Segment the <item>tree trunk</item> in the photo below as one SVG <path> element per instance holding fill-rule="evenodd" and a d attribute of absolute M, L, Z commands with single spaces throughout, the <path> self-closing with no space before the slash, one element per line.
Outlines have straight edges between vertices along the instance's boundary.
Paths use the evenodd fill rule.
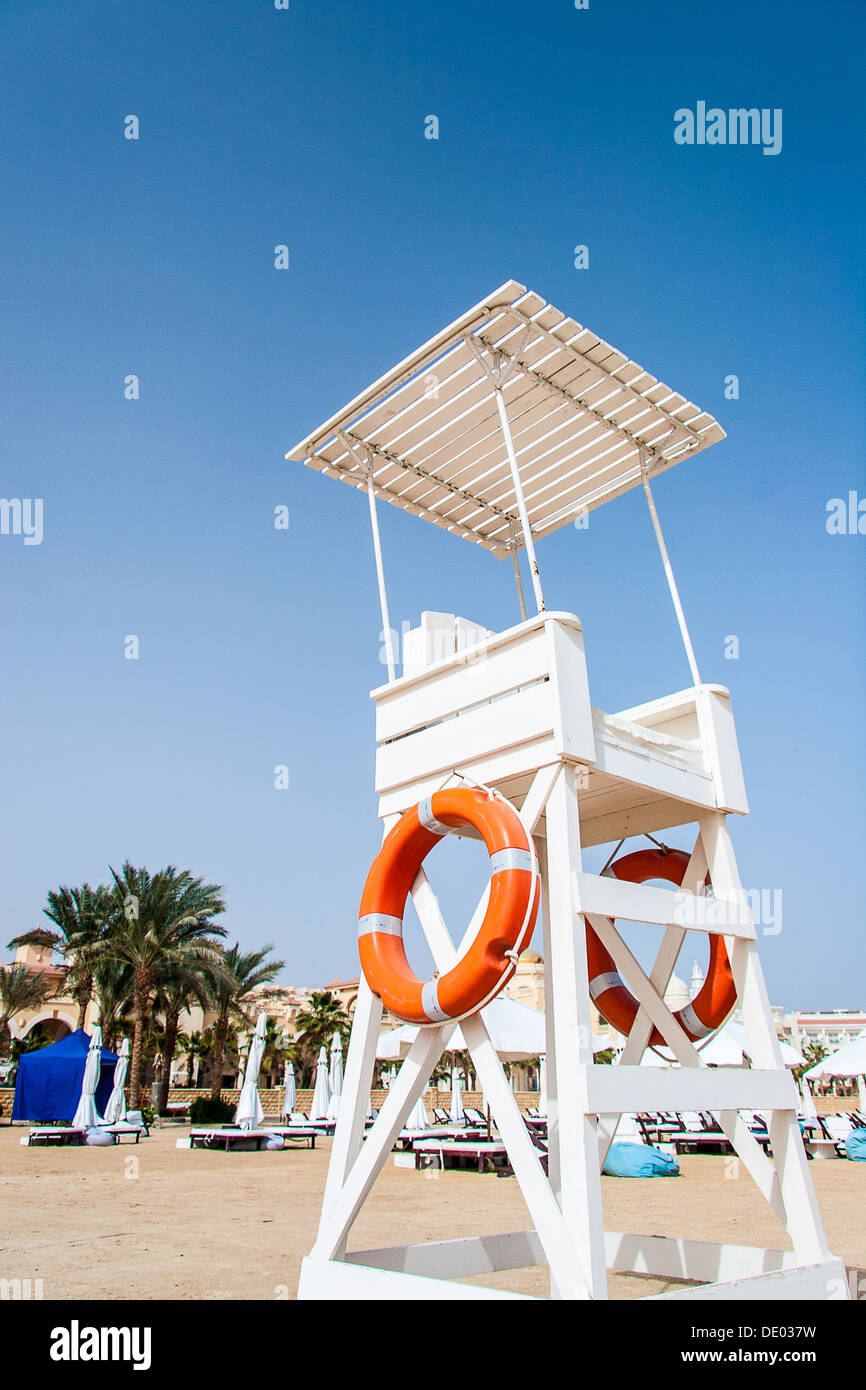
<path fill-rule="evenodd" d="M 158 1114 L 165 1114 L 167 1109 L 171 1077 L 171 1069 L 176 1049 L 180 1012 L 180 1008 L 166 1014 L 164 1040 L 161 1054 L 163 1067 L 158 1093 Z"/>
<path fill-rule="evenodd" d="M 144 1059 L 143 1050 L 144 1034 L 150 1000 L 150 971 L 137 972 L 133 992 L 133 1012 L 134 1026 L 130 1065 L 130 1109 L 139 1109 L 141 1104 L 142 1077 L 144 1068 Z"/>
<path fill-rule="evenodd" d="M 5 1060 L 11 1055 L 11 1051 L 12 1039 L 9 1027 L 9 1015 L 2 1015 L 0 1018 L 0 1059 Z"/>
<path fill-rule="evenodd" d="M 214 1043 L 212 1057 L 212 1076 L 211 1099 L 216 1100 L 221 1099 L 222 1077 L 225 1055 L 225 1048 L 229 1021 L 227 1015 L 221 1015 L 216 1021 L 214 1029 Z"/>
<path fill-rule="evenodd" d="M 83 978 L 75 992 L 75 998 L 79 1008 L 77 1026 L 78 1031 L 84 1029 L 87 1010 L 92 998 L 93 988 L 93 978 L 92 974 Z"/>

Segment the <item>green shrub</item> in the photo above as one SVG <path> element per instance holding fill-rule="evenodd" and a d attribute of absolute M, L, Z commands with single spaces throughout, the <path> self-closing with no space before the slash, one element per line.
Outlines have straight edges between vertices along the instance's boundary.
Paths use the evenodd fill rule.
<path fill-rule="evenodd" d="M 231 1122 L 234 1117 L 234 1107 L 222 1099 L 213 1099 L 209 1097 L 199 1097 L 193 1101 L 190 1110 L 190 1119 L 193 1124 L 206 1123 L 224 1123 Z"/>

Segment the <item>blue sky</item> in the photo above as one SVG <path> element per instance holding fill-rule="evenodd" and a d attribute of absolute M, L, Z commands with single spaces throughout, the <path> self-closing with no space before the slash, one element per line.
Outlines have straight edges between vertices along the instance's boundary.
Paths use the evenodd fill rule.
<path fill-rule="evenodd" d="M 248 947 L 272 940 L 297 985 L 356 974 L 355 915 L 366 868 L 378 842 L 369 689 L 380 682 L 377 600 L 364 498 L 282 458 L 287 447 L 464 309 L 511 276 L 529 285 L 720 418 L 729 439 L 659 481 L 655 491 L 705 677 L 731 687 L 753 813 L 733 828 L 744 884 L 783 890 L 783 930 L 761 948 L 772 999 L 789 1007 L 864 1007 L 863 927 L 864 537 L 827 535 L 827 499 L 866 491 L 863 462 L 862 8 L 856 4 L 734 4 L 540 3 L 341 4 L 294 0 L 286 13 L 265 0 L 41 6 L 7 0 L 0 17 L 3 86 L 2 352 L 3 495 L 45 500 L 42 545 L 2 535 L 4 772 L 2 905 L 5 939 L 37 921 L 50 887 L 106 877 L 109 863 L 179 864 L 226 885 L 229 929 Z M 539 547 L 549 605 L 578 612 L 584 624 L 593 702 L 612 711 L 690 683 L 642 498 L 632 493 Z M 516 620 L 510 567 L 390 508 L 379 509 L 395 625 L 427 608 L 456 611 L 498 629 Z M 674 111 L 698 103 L 783 110 L 783 150 L 676 145 Z M 448 910 L 460 912 L 467 876 L 456 863 Z M 275 505 L 290 507 L 289 532 L 272 527 Z M 290 790 L 274 790 L 273 768 L 289 765 Z M 290 246 L 290 269 L 274 269 L 274 245 Z M 126 115 L 140 117 L 140 139 L 122 138 Z M 574 245 L 589 246 L 589 269 L 573 268 Z M 724 659 L 726 635 L 740 637 L 739 661 Z M 728 374 L 740 377 L 740 399 L 723 398 Z M 128 374 L 140 377 L 140 399 L 123 398 Z M 139 660 L 123 659 L 127 635 L 139 637 Z M 423 138 L 428 114 L 439 116 L 439 140 Z"/>

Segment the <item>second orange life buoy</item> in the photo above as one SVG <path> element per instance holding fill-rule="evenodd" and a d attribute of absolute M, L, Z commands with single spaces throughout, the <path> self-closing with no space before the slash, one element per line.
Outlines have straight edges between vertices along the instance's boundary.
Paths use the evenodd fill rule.
<path fill-rule="evenodd" d="M 720 1028 L 736 1005 L 737 999 L 736 989 L 723 936 L 713 933 L 710 937 L 708 970 L 704 984 L 695 999 L 673 1014 L 692 1042 L 702 1041 Z M 586 940 L 590 994 L 603 1017 L 621 1034 L 628 1036 L 638 1011 L 639 1004 L 620 977 L 613 959 L 587 921 Z M 618 879 L 639 884 L 654 878 L 660 878 L 680 887 L 690 858 L 684 851 L 653 848 L 634 852 L 614 862 L 609 871 Z M 664 1045 L 665 1040 L 656 1028 L 648 1040 L 651 1046 Z"/>

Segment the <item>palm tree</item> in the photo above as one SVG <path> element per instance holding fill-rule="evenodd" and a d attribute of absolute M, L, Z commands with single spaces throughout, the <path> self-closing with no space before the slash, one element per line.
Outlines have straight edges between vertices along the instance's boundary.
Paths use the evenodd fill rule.
<path fill-rule="evenodd" d="M 344 1009 L 339 999 L 329 990 L 311 992 L 308 1008 L 297 1013 L 296 1022 L 298 1031 L 297 1038 L 317 1052 L 321 1045 L 329 1046 L 334 1033 L 338 1032 L 345 1048 L 351 1028 L 351 1019 Z"/>
<path fill-rule="evenodd" d="M 312 992 L 308 1007 L 297 1014 L 295 1022 L 298 1030 L 295 1042 L 305 1082 L 310 1079 L 321 1046 L 329 1048 L 335 1032 L 339 1034 L 345 1050 L 351 1027 L 351 1020 L 337 997 L 329 990 Z"/>
<path fill-rule="evenodd" d="M 179 1045 L 183 1051 L 189 1040 L 179 1029 L 180 1016 L 195 1000 L 204 1010 L 208 1005 L 209 987 L 216 983 L 221 967 L 219 959 L 200 958 L 189 962 L 171 963 L 166 973 L 159 971 L 156 983 L 156 1009 L 165 1018 L 159 1053 L 161 1063 L 157 1107 L 160 1115 L 166 1112 L 171 1081 L 171 1067 Z"/>
<path fill-rule="evenodd" d="M 828 1050 L 822 1043 L 814 1041 L 806 1044 L 802 1049 L 802 1054 L 804 1059 L 803 1064 L 792 1069 L 793 1076 L 799 1084 L 805 1072 L 825 1059 L 828 1055 Z"/>
<path fill-rule="evenodd" d="M 264 1047 L 262 1057 L 262 1067 L 267 1077 L 267 1083 L 269 1088 L 275 1084 L 274 1073 L 278 1073 L 288 1055 L 288 1042 L 285 1029 L 271 1017 L 267 1017 L 266 1024 Z"/>
<path fill-rule="evenodd" d="M 223 952 L 221 972 L 209 989 L 209 1003 L 215 1013 L 211 1095 L 214 1100 L 220 1099 L 229 1025 L 233 1018 L 248 1023 L 241 1007 L 242 1000 L 258 985 L 271 982 L 285 965 L 283 961 L 268 961 L 267 957 L 274 947 L 269 943 L 258 951 L 241 952 L 240 945 L 236 943 Z"/>
<path fill-rule="evenodd" d="M 78 1007 L 77 1028 L 83 1029 L 87 1009 L 93 996 L 94 982 L 94 962 L 107 929 L 113 906 L 110 889 L 101 885 L 93 889 L 86 882 L 80 887 L 70 888 L 63 886 L 56 892 L 49 892 L 44 913 L 58 928 L 58 933 L 49 933 L 43 927 L 22 934 L 9 943 L 10 947 L 52 944 L 66 959 L 66 984 Z"/>
<path fill-rule="evenodd" d="M 200 1065 L 202 1061 L 211 1056 L 213 1049 L 214 1035 L 212 1026 L 202 1030 L 194 1030 L 186 1042 L 186 1053 L 188 1066 L 187 1085 L 191 1088 L 198 1086 Z"/>
<path fill-rule="evenodd" d="M 157 985 L 173 971 L 191 970 L 217 958 L 214 938 L 226 933 L 211 920 L 225 910 L 221 887 L 193 877 L 189 871 L 169 866 L 153 875 L 126 862 L 120 874 L 111 869 L 117 911 L 109 938 L 103 945 L 103 954 L 126 964 L 132 969 L 133 1042 L 130 1063 L 130 1108 L 139 1107 L 144 1061 L 144 1036 Z"/>
<path fill-rule="evenodd" d="M 125 961 L 116 959 L 107 954 L 98 958 L 93 964 L 94 990 L 105 1047 L 115 1052 L 118 1034 L 124 1032 L 124 1022 L 131 1002 L 133 983 L 133 968 Z"/>
<path fill-rule="evenodd" d="M 52 996 L 53 982 L 40 971 L 32 969 L 23 963 L 16 963 L 6 966 L 0 965 L 0 1058 L 8 1058 L 11 1052 L 12 1043 L 10 1021 L 16 1013 L 38 1007 Z"/>

